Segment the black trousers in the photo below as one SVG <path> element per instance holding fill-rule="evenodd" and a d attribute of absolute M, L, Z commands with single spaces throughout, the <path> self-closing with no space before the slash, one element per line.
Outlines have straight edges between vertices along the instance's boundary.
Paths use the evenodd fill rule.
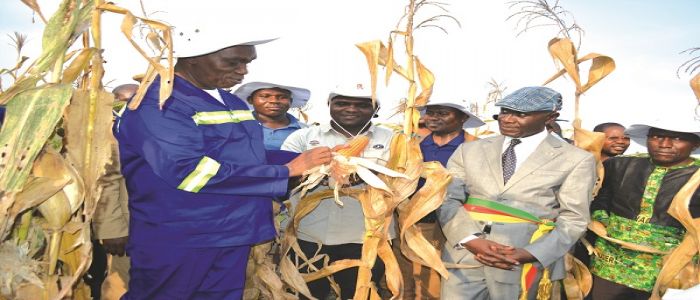
<path fill-rule="evenodd" d="M 651 293 L 644 291 L 635 289 L 609 281 L 594 275 L 593 276 L 593 287 L 591 293 L 593 300 L 649 300 Z"/>
<path fill-rule="evenodd" d="M 360 259 L 362 251 L 362 244 L 341 244 L 337 245 L 322 245 L 319 253 L 329 255 L 329 263 L 339 260 L 346 259 Z M 341 292 L 341 299 L 352 299 L 355 292 L 358 270 L 356 266 L 335 273 L 332 275 L 336 283 L 340 286 Z M 325 299 L 330 292 L 330 283 L 326 277 L 307 283 L 311 293 L 315 297 L 319 299 Z M 384 264 L 378 257 L 372 270 L 372 280 L 378 288 L 379 283 L 384 274 Z M 308 242 L 301 240 L 297 240 L 302 252 L 309 258 L 313 257 L 318 248 L 317 243 Z M 323 266 L 320 261 L 313 264 L 319 269 Z M 302 269 L 301 272 L 309 272 L 309 269 Z M 300 294 L 300 299 L 307 299 L 307 298 Z M 291 258 L 294 259 L 293 253 Z"/>

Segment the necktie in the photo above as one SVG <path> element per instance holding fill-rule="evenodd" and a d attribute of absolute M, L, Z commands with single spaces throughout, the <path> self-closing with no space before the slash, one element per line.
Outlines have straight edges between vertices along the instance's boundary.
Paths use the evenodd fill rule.
<path fill-rule="evenodd" d="M 502 156 L 502 160 L 503 174 L 504 184 L 508 182 L 508 181 L 514 173 L 516 165 L 516 157 L 514 149 L 515 146 L 522 142 L 518 139 L 512 139 L 509 146 L 506 149 Z"/>

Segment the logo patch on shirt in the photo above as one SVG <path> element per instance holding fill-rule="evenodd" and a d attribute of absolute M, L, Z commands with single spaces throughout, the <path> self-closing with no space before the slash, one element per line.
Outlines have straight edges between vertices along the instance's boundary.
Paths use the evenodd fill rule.
<path fill-rule="evenodd" d="M 321 143 L 317 140 L 312 140 L 308 142 L 310 143 L 309 144 L 313 146 L 319 145 Z"/>
<path fill-rule="evenodd" d="M 384 145 L 380 144 L 376 144 L 372 146 L 372 148 L 377 150 L 384 149 Z"/>

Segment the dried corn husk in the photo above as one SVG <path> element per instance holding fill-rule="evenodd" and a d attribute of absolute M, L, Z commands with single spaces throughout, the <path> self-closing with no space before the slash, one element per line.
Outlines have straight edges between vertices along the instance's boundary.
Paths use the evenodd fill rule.
<path fill-rule="evenodd" d="M 29 255 L 29 250 L 26 244 L 18 246 L 9 241 L 0 244 L 0 298 L 7 297 L 10 299 L 16 299 L 20 288 L 23 284 L 27 288 L 31 286 L 42 288 L 44 285 L 40 278 L 41 270 L 39 262 L 31 259 Z"/>
<path fill-rule="evenodd" d="M 590 230 L 600 237 L 610 242 L 618 244 L 623 248 L 643 252 L 657 254 L 667 254 L 670 252 L 660 250 L 652 247 L 646 246 L 624 241 L 618 239 L 612 238 L 607 235 L 607 231 L 605 225 L 597 221 L 593 221 L 588 225 L 588 229 Z"/>
<path fill-rule="evenodd" d="M 85 211 L 92 217 L 102 190 L 102 185 L 98 184 L 98 179 L 105 174 L 105 166 L 111 162 L 111 149 L 114 139 L 111 132 L 113 95 L 103 90 L 94 91 L 78 90 L 74 95 L 72 100 L 66 111 L 65 128 L 65 147 L 67 157 L 73 162 L 85 185 L 86 191 L 85 199 L 86 203 Z M 91 93 L 95 94 L 94 99 Z"/>
<path fill-rule="evenodd" d="M 596 161 L 596 169 L 597 179 L 593 191 L 593 196 L 597 195 L 598 192 L 602 185 L 604 178 L 604 169 L 601 158 L 602 149 L 605 141 L 605 134 L 600 132 L 594 132 L 581 128 L 581 119 L 575 119 L 573 123 L 574 133 L 574 142 L 576 146 L 592 154 Z"/>
<path fill-rule="evenodd" d="M 557 73 L 544 82 L 543 86 L 565 74 L 569 75 L 575 83 L 577 96 L 584 93 L 594 85 L 615 70 L 615 63 L 613 59 L 607 56 L 595 53 L 590 53 L 577 60 L 577 51 L 571 40 L 564 38 L 555 38 L 549 41 L 549 51 L 555 62 L 562 65 L 563 69 L 558 71 Z M 592 59 L 592 64 L 589 70 L 588 82 L 582 85 L 580 78 L 578 64 Z"/>
<path fill-rule="evenodd" d="M 660 299 L 661 295 L 669 288 L 686 289 L 700 283 L 700 269 L 697 265 L 693 263 L 693 257 L 700 254 L 700 218 L 692 218 L 689 210 L 689 206 L 693 195 L 700 186 L 700 170 L 697 170 L 690 179 L 679 191 L 674 198 L 667 212 L 679 221 L 686 228 L 686 234 L 680 245 L 673 249 L 671 253 L 665 258 L 665 262 L 658 276 L 653 290 L 651 299 Z"/>
<path fill-rule="evenodd" d="M 328 263 L 328 257 L 318 256 L 310 258 L 306 257 L 299 247 L 296 237 L 297 228 L 301 219 L 315 209 L 322 200 L 333 197 L 333 190 L 324 190 L 303 197 L 295 209 L 291 221 L 285 231 L 284 237 L 281 247 L 281 258 L 280 267 L 281 277 L 289 286 L 303 295 L 310 299 L 315 299 L 311 295 L 305 282 L 319 279 L 325 277 L 343 269 L 359 265 L 358 262 L 337 261 L 330 265 Z M 356 196 L 363 191 L 355 189 L 344 189 L 339 192 L 344 195 Z M 302 275 L 299 270 L 307 266 L 314 272 Z M 297 258 L 298 263 L 293 262 L 289 256 L 290 250 L 293 250 Z M 321 269 L 314 268 L 313 263 L 320 260 L 324 261 Z M 337 285 L 333 288 L 338 292 Z"/>
<path fill-rule="evenodd" d="M 567 300 L 583 300 L 589 293 L 592 287 L 592 276 L 587 266 L 571 254 L 567 253 L 565 256 L 565 264 L 567 273 L 567 277 L 563 280 L 563 284 L 567 298 Z"/>
<path fill-rule="evenodd" d="M 146 91 L 157 75 L 161 75 L 159 101 L 161 108 L 170 96 L 172 92 L 174 80 L 174 66 L 171 29 L 168 25 L 157 21 L 134 16 L 130 11 L 110 3 L 98 4 L 97 9 L 124 15 L 123 21 L 121 25 L 121 29 L 127 39 L 134 47 L 149 63 L 149 67 L 143 78 L 136 94 L 129 103 L 129 109 L 136 109 L 140 104 Z M 151 44 L 159 52 L 155 55 L 150 55 L 138 45 L 133 36 L 133 30 L 138 21 L 148 28 L 150 32 L 147 37 Z M 167 60 L 165 66 L 160 62 L 163 59 Z"/>
<path fill-rule="evenodd" d="M 690 85 L 699 103 L 700 101 L 700 73 L 696 75 L 690 80 Z"/>

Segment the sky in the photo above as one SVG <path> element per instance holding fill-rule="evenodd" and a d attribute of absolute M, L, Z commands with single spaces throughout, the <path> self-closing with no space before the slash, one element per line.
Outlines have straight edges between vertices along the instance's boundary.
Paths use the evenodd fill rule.
<path fill-rule="evenodd" d="M 593 52 L 611 56 L 616 62 L 617 69 L 581 97 L 581 113 L 584 128 L 590 129 L 598 123 L 613 121 L 627 125 L 644 122 L 655 118 L 689 116 L 697 102 L 688 84 L 690 76 L 684 73 L 677 76 L 677 68 L 693 56 L 679 53 L 687 48 L 700 47 L 700 20 L 696 17 L 700 9 L 700 2 L 696 0 L 655 1 L 651 0 L 563 0 L 559 3 L 585 31 L 578 56 Z M 196 23 L 196 9 L 202 9 L 207 17 L 222 16 L 220 29 L 223 36 L 243 30 L 264 32 L 279 37 L 276 41 L 257 47 L 258 57 L 250 66 L 245 81 L 266 81 L 309 88 L 312 92 L 309 111 L 312 120 L 323 122 L 329 119 L 326 104 L 327 94 L 335 85 L 365 79 L 368 75 L 364 58 L 353 44 L 378 39 L 385 42 L 404 11 L 408 0 L 296 0 L 257 0 L 253 1 L 218 1 L 222 7 L 212 11 L 199 7 L 187 7 L 192 16 L 183 18 Z M 524 86 L 540 85 L 558 70 L 546 49 L 548 41 L 559 31 L 553 27 L 535 28 L 519 35 L 515 20 L 505 20 L 518 9 L 510 8 L 507 1 L 444 0 L 448 13 L 461 24 L 445 19 L 438 23 L 449 33 L 433 28 L 423 28 L 415 32 L 415 54 L 436 76 L 434 101 L 443 96 L 483 104 L 489 91 L 489 81 L 494 80 L 506 87 L 506 94 Z M 104 13 L 105 83 L 108 89 L 123 83 L 130 83 L 132 76 L 145 71 L 145 63 L 131 47 L 119 31 L 120 16 Z M 32 23 L 33 13 L 18 0 L 6 1 L 0 16 L 0 37 L 2 53 L 0 67 L 13 66 L 15 59 L 7 34 L 18 31 L 29 35 L 29 43 L 24 54 L 33 58 L 39 52 L 42 26 L 40 22 Z M 380 87 L 381 121 L 398 121 L 399 117 L 390 118 L 398 102 L 406 93 L 406 85 L 402 78 L 393 76 L 388 87 Z M 565 102 L 560 119 L 573 120 L 574 86 L 570 80 L 561 78 L 547 85 L 562 93 Z M 155 18 L 167 18 L 162 11 L 191 1 L 143 0 L 147 11 Z M 46 16 L 50 16 L 59 1 L 53 0 L 37 0 Z M 116 4 L 129 8 L 137 15 L 141 15 L 137 0 L 115 1 Z M 418 21 L 443 12 L 426 9 L 418 14 Z M 482 115 L 485 119 L 495 111 L 489 107 L 489 112 Z M 572 126 L 566 122 L 561 123 L 565 129 Z M 3 86 L 7 86 L 7 78 L 3 77 Z"/>

